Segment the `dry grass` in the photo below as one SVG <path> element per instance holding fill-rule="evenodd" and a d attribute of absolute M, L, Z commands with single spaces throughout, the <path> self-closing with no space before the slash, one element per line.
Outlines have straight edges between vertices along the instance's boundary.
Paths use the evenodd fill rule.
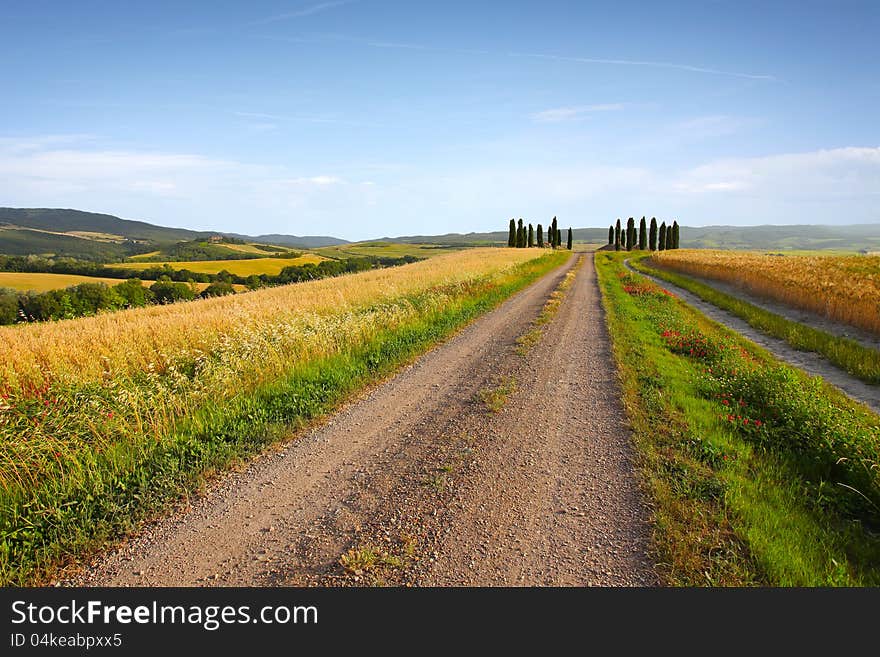
<path fill-rule="evenodd" d="M 135 262 L 117 263 L 107 266 L 114 268 L 141 270 L 148 267 L 168 265 L 177 270 L 186 269 L 192 272 L 214 274 L 225 270 L 235 275 L 244 276 L 259 274 L 277 275 L 286 267 L 320 262 L 327 259 L 317 254 L 308 253 L 296 258 L 258 258 L 239 260 L 218 260 L 167 262 Z"/>
<path fill-rule="evenodd" d="M 100 381 L 116 375 L 133 375 L 139 372 L 164 372 L 181 358 L 201 354 L 218 354 L 233 348 L 251 350 L 259 363 L 276 353 L 285 360 L 340 346 L 336 342 L 355 342 L 363 331 L 370 331 L 373 320 L 386 325 L 389 314 L 407 313 L 406 306 L 390 301 L 443 286 L 462 283 L 543 255 L 542 250 L 477 249 L 446 255 L 402 267 L 374 270 L 359 274 L 255 291 L 248 294 L 200 300 L 192 302 L 127 310 L 99 316 L 41 324 L 0 327 L 0 381 L 15 390 L 23 383 L 39 385 L 57 380 Z M 358 312 L 356 325 L 353 313 L 370 306 L 372 313 Z"/>
<path fill-rule="evenodd" d="M 777 256 L 746 252 L 697 250 L 674 250 L 656 253 L 652 258 L 659 265 L 687 274 L 731 283 L 758 295 L 795 307 L 811 311 L 831 319 L 880 334 L 880 256 L 785 255 Z"/>

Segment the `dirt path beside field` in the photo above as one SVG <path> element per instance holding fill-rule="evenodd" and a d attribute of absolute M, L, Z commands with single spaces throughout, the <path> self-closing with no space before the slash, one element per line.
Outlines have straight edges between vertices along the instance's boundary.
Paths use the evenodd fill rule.
<path fill-rule="evenodd" d="M 867 406 L 876 413 L 880 413 L 880 387 L 867 384 L 834 365 L 819 354 L 795 349 L 783 340 L 768 335 L 754 328 L 741 318 L 701 299 L 696 295 L 665 280 L 639 272 L 630 266 L 628 261 L 624 263 L 630 271 L 648 278 L 677 296 L 713 320 L 735 331 L 764 348 L 777 358 L 804 371 L 813 376 L 819 376 L 852 399 Z M 752 303 L 751 299 L 736 290 L 732 290 L 728 293 L 742 297 Z M 764 307 L 772 312 L 778 312 L 765 302 Z M 783 315 L 798 322 L 793 315 Z M 713 280 L 710 285 L 716 286 Z"/>
<path fill-rule="evenodd" d="M 852 339 L 867 348 L 880 350 L 880 337 L 868 331 L 836 321 L 824 316 L 805 310 L 800 309 L 756 295 L 738 286 L 724 282 L 675 271 L 726 294 L 739 298 L 751 304 L 795 322 L 838 336 Z"/>
<path fill-rule="evenodd" d="M 96 561 L 63 584 L 112 586 L 337 585 L 646 585 L 657 582 L 648 552 L 649 515 L 639 489 L 591 255 L 586 255 L 549 274 L 382 384 L 346 405 L 322 424 L 233 473 L 223 476 L 203 495 Z M 558 311 L 541 338 L 526 351 L 516 340 L 529 331 L 551 292 L 577 261 L 581 266 Z"/>

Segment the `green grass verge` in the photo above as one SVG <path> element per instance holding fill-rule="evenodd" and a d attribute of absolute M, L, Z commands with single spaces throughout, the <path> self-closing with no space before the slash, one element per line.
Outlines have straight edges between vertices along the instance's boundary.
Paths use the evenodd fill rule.
<path fill-rule="evenodd" d="M 851 339 L 840 337 L 788 319 L 718 290 L 691 277 L 662 268 L 649 266 L 644 260 L 651 255 L 645 254 L 630 258 L 630 265 L 639 271 L 661 278 L 693 293 L 702 299 L 747 321 L 752 327 L 774 337 L 784 340 L 796 349 L 818 353 L 845 371 L 869 384 L 880 384 L 880 352 L 866 347 Z"/>
<path fill-rule="evenodd" d="M 880 450 L 880 419 L 818 380 L 780 363 L 757 346 L 712 321 L 642 277 L 624 270 L 625 254 L 598 253 L 596 263 L 606 316 L 622 383 L 624 403 L 633 429 L 645 486 L 652 500 L 655 520 L 653 541 L 658 563 L 667 582 L 674 585 L 877 586 L 880 582 L 880 472 L 876 464 Z"/>
<path fill-rule="evenodd" d="M 226 469 L 238 461 L 290 437 L 292 431 L 329 412 L 351 393 L 384 377 L 525 286 L 562 264 L 570 254 L 550 254 L 519 265 L 506 274 L 455 287 L 448 304 L 441 308 L 415 295 L 407 300 L 421 311 L 413 321 L 378 334 L 371 342 L 319 361 L 295 365 L 286 377 L 240 395 L 230 401 L 207 404 L 196 413 L 176 423 L 173 431 L 163 437 L 139 436 L 118 443 L 100 453 L 90 452 L 82 455 L 89 477 L 50 476 L 36 488 L 13 488 L 0 491 L 0 585 L 28 585 L 46 581 L 58 568 L 137 528 L 139 523 L 162 512 L 184 495 L 197 491 L 212 474 Z"/>

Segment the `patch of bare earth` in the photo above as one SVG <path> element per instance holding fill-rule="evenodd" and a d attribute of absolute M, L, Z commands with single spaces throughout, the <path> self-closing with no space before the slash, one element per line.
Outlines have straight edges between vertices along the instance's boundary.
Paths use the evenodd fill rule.
<path fill-rule="evenodd" d="M 484 316 L 392 378 L 347 405 L 323 424 L 220 480 L 207 493 L 96 561 L 66 585 L 649 585 L 657 581 L 647 550 L 650 526 L 633 467 L 631 442 L 624 416 L 590 254 L 555 271 Z M 553 290 L 577 261 L 580 266 L 565 297 L 540 337 L 525 347 L 516 340 L 527 333 Z"/>

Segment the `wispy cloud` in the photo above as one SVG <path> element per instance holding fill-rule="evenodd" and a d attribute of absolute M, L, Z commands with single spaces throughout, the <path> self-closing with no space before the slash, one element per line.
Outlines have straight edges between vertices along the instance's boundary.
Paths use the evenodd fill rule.
<path fill-rule="evenodd" d="M 528 58 L 589 64 L 621 66 L 662 68 L 704 74 L 735 77 L 759 81 L 777 81 L 776 76 L 769 74 L 723 70 L 694 64 L 649 60 L 634 60 L 614 58 L 596 58 L 540 53 L 516 52 L 502 53 L 510 57 Z M 310 37 L 280 37 L 265 35 L 254 35 L 260 38 L 301 43 L 345 42 L 373 48 L 400 49 L 482 56 L 498 56 L 503 54 L 481 49 L 453 48 L 444 46 L 436 46 L 407 42 L 399 42 L 376 39 L 348 37 L 339 34 Z M 264 23 L 289 17 L 293 18 L 297 14 L 293 13 L 256 22 Z M 330 2 L 314 6 L 324 8 L 348 3 L 347 2 Z"/>
<path fill-rule="evenodd" d="M 436 48 L 424 45 L 400 42 L 378 41 L 373 41 L 367 40 L 359 42 L 365 45 L 374 48 L 399 49 L 412 50 L 436 50 Z"/>
<path fill-rule="evenodd" d="M 675 191 L 688 194 L 723 193 L 738 192 L 753 197 L 804 201 L 824 199 L 863 197 L 880 188 L 880 147 L 844 147 L 800 153 L 793 153 L 747 158 L 732 158 L 715 160 L 681 173 L 668 186 Z"/>
<path fill-rule="evenodd" d="M 519 57 L 590 64 L 651 67 L 672 69 L 698 73 L 738 77 L 755 80 L 775 81 L 776 79 L 774 75 L 728 71 L 688 64 L 684 64 L 660 61 L 615 59 L 603 58 L 592 58 L 535 53 L 522 53 L 512 52 L 507 54 L 512 57 Z"/>
<path fill-rule="evenodd" d="M 535 122 L 548 123 L 559 122 L 583 118 L 588 114 L 597 112 L 618 111 L 624 109 L 625 105 L 622 103 L 607 103 L 588 105 L 564 107 L 549 109 L 532 114 L 531 117 Z"/>
<path fill-rule="evenodd" d="M 252 25 L 259 25 L 305 17 L 320 13 L 341 6 L 353 3 L 357 0 L 331 0 L 333 1 L 323 2 L 309 6 L 256 20 L 250 23 Z"/>
<path fill-rule="evenodd" d="M 58 135 L 50 137 L 0 138 L 0 196 L 6 204 L 25 207 L 77 207 L 137 218 L 146 218 L 163 223 L 241 232 L 247 228 L 237 222 L 257 209 L 274 218 L 278 225 L 265 226 L 269 232 L 282 227 L 290 232 L 303 231 L 320 218 L 328 225 L 334 217 L 353 215 L 355 210 L 369 201 L 371 192 L 359 185 L 347 184 L 345 176 L 333 171 L 302 172 L 286 166 L 243 162 L 188 153 L 135 149 L 106 148 L 80 135 Z"/>
<path fill-rule="evenodd" d="M 342 179 L 336 176 L 326 175 L 318 175 L 320 176 L 304 177 L 300 177 L 288 180 L 289 183 L 295 185 L 308 185 L 325 186 L 339 184 L 344 182 Z"/>

